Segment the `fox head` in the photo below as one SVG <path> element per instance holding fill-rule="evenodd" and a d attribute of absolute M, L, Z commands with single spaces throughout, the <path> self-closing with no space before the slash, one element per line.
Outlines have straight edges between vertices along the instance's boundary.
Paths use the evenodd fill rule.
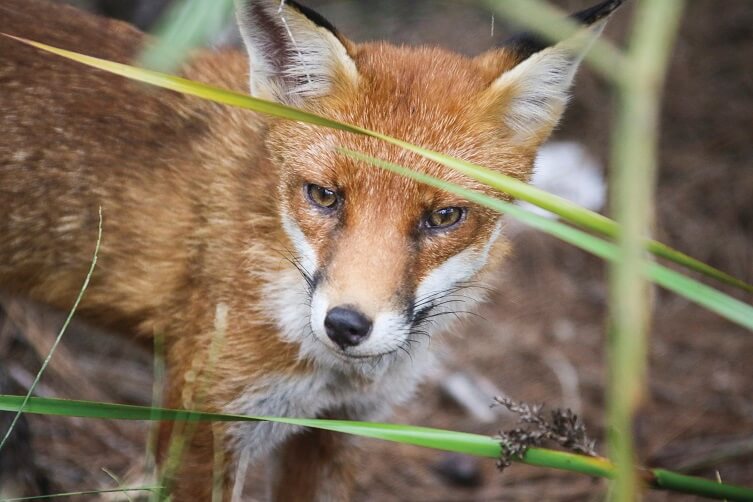
<path fill-rule="evenodd" d="M 266 139 L 269 155 L 279 172 L 279 206 L 281 221 L 295 255 L 292 260 L 300 274 L 289 281 L 274 281 L 275 313 L 287 339 L 300 344 L 302 356 L 339 368 L 384 369 L 401 356 L 421 353 L 429 337 L 446 321 L 469 309 L 485 289 L 474 282 L 487 263 L 501 231 L 500 215 L 459 197 L 338 154 L 339 146 L 419 170 L 471 189 L 492 193 L 488 188 L 449 169 L 377 140 L 309 125 L 280 121 L 272 123 Z M 238 20 L 250 60 L 250 91 L 257 97 L 274 100 L 374 130 L 527 180 L 539 145 L 547 139 L 563 113 L 574 74 L 590 42 L 601 32 L 607 17 L 623 0 L 609 0 L 573 16 L 585 27 L 575 37 L 551 46 L 531 35 L 518 35 L 501 47 L 470 59 L 438 48 L 393 46 L 384 42 L 357 44 L 345 38 L 319 14 L 291 0 L 242 0 L 238 6 Z"/>

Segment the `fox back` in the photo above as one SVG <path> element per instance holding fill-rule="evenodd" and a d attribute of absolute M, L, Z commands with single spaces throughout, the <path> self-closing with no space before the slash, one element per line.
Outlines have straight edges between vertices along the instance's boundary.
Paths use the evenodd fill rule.
<path fill-rule="evenodd" d="M 487 187 L 441 165 L 372 138 L 272 118 L 152 88 L 47 55 L 6 37 L 0 37 L 0 105 L 4 113 L 0 138 L 0 288 L 63 308 L 70 307 L 86 274 L 95 244 L 100 207 L 105 220 L 99 262 L 80 310 L 89 319 L 127 333 L 165 336 L 169 371 L 168 406 L 191 406 L 187 374 L 199 367 L 213 387 L 201 405 L 210 409 L 266 415 L 377 417 L 410 395 L 430 357 L 428 342 L 459 311 L 470 310 L 483 296 L 482 277 L 505 252 L 500 215 L 455 195 L 356 161 L 338 152 L 339 147 L 358 151 L 499 197 Z M 526 34 L 472 59 L 436 47 L 398 47 L 383 42 L 355 44 L 319 15 L 294 1 L 249 0 L 238 2 L 238 19 L 246 51 L 197 52 L 181 71 L 189 78 L 273 100 L 377 131 L 527 180 L 538 148 L 560 120 L 574 75 L 585 48 L 620 1 L 608 1 L 575 16 L 586 26 L 574 39 L 550 46 Z M 36 0 L 5 0 L 0 7 L 0 31 L 99 57 L 129 63 L 150 41 L 132 27 Z M 226 451 L 234 458 L 255 457 L 283 443 L 293 430 L 267 424 L 229 427 Z M 212 486 L 199 473 L 211 466 L 211 442 L 198 433 L 183 477 L 185 494 Z M 278 494 L 340 493 L 331 481 L 324 489 L 312 470 L 293 483 L 280 482 Z"/>

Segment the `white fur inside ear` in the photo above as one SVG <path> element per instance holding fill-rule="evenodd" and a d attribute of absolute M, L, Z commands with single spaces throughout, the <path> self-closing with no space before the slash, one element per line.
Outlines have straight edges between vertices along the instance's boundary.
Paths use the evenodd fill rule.
<path fill-rule="evenodd" d="M 319 97 L 330 94 L 337 78 L 343 78 L 353 82 L 357 82 L 358 74 L 355 64 L 338 38 L 327 29 L 317 25 L 295 9 L 285 5 L 281 6 L 278 0 L 249 0 L 249 6 L 238 8 L 238 23 L 250 60 L 250 90 L 252 95 L 293 105 L 299 105 L 306 99 Z"/>
<path fill-rule="evenodd" d="M 497 78 L 491 88 L 497 92 L 509 93 L 510 100 L 504 112 L 504 119 L 516 138 L 523 139 L 538 135 L 543 131 L 548 133 L 555 127 L 563 112 L 568 100 L 570 88 L 580 63 L 593 42 L 603 30 L 604 21 L 583 30 L 576 35 L 553 46 L 537 52 Z"/>

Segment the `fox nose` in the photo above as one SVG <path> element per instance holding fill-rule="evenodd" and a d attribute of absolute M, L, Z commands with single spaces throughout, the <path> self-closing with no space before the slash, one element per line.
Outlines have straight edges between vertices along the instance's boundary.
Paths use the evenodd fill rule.
<path fill-rule="evenodd" d="M 337 307 L 330 309 L 325 318 L 324 324 L 327 335 L 334 342 L 342 349 L 355 346 L 359 344 L 368 337 L 372 326 L 372 321 L 363 314 L 351 308 L 345 307 Z"/>

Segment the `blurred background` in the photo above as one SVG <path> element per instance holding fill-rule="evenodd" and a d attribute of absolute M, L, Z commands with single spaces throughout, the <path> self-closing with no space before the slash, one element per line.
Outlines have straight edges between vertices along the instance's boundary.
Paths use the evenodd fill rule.
<path fill-rule="evenodd" d="M 604 454 L 604 355 L 607 295 L 603 262 L 551 238 L 511 223 L 506 227 L 515 252 L 498 272 L 499 291 L 477 319 L 448 335 L 439 349 L 441 362 L 412 402 L 398 410 L 392 421 L 489 434 L 515 426 L 514 417 L 488 406 L 495 394 L 522 401 L 572 409 L 581 416 Z M 753 282 L 753 4 L 750 0 L 689 0 L 670 68 L 664 105 L 657 204 L 658 239 L 748 282 Z M 642 462 L 652 465 L 742 484 L 753 485 L 753 335 L 673 295 L 657 291 L 651 338 L 650 389 L 636 427 Z M 607 484 L 576 475 L 518 465 L 498 473 L 493 461 L 449 455 L 413 447 L 363 440 L 357 500 L 466 501 L 507 500 L 602 500 Z M 118 486 L 112 475 L 129 485 L 137 484 L 143 468 L 148 425 L 29 416 L 34 455 L 17 463 L 17 483 L 46 484 L 55 492 Z M 436 44 L 471 56 L 490 48 L 514 32 L 513 27 L 471 2 L 429 0 L 305 1 L 332 21 L 345 35 L 357 41 L 381 39 L 408 44 Z M 97 346 L 91 345 L 90 328 L 79 324 L 69 331 L 38 388 L 39 395 L 148 404 L 151 398 L 151 355 L 114 337 L 97 337 Z M 592 171 L 576 174 L 599 195 L 604 190 L 599 177 L 607 177 L 613 103 L 609 86 L 585 68 L 579 74 L 570 108 L 552 141 L 565 142 L 550 157 L 581 166 L 584 155 Z M 60 324 L 60 315 L 15 300 L 5 302 L 6 318 L 0 330 L 0 360 L 10 361 L 1 391 L 21 393 L 30 383 Z M 102 15 L 123 19 L 150 31 L 171 0 L 81 0 L 68 2 Z M 632 7 L 629 3 L 609 24 L 605 36 L 620 43 L 631 28 Z M 214 46 L 238 42 L 231 24 L 211 38 Z M 590 0 L 561 0 L 552 2 L 572 12 L 591 5 Z M 573 182 L 572 170 L 559 182 L 555 172 L 544 175 L 548 189 Z M 691 500 L 684 496 L 651 493 L 647 500 Z"/>

